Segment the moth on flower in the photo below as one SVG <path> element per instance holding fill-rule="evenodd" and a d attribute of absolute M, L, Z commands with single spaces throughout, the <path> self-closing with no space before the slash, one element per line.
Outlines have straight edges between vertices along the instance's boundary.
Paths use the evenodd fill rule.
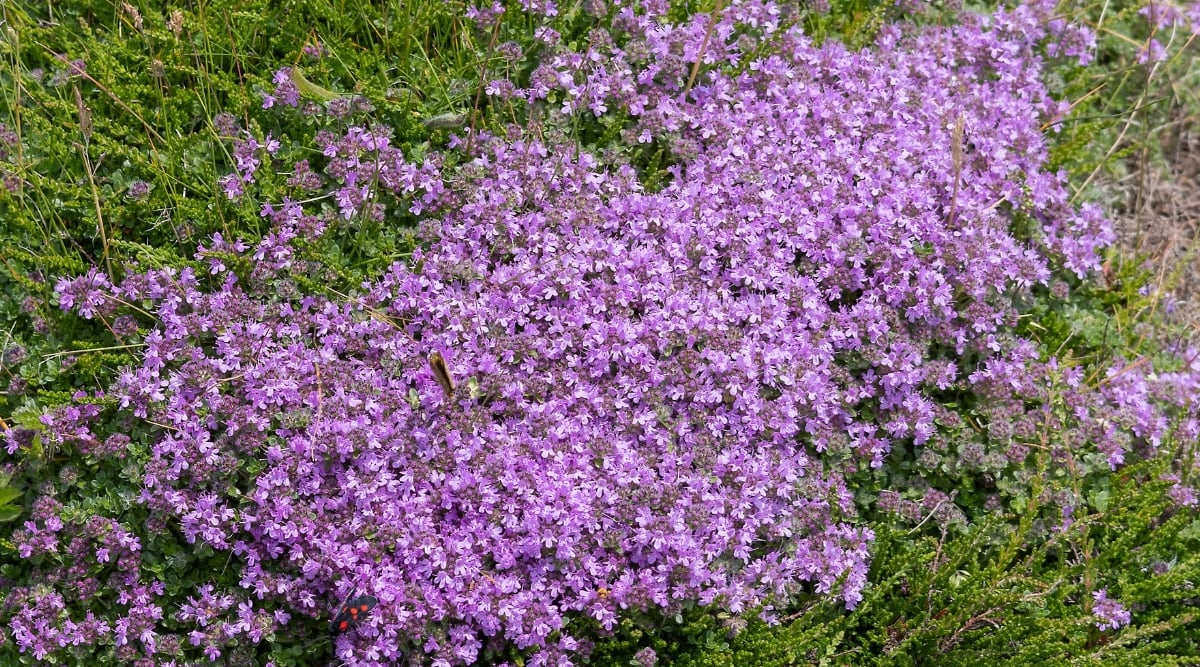
<path fill-rule="evenodd" d="M 452 396 L 455 386 L 453 378 L 443 357 L 439 352 L 435 350 L 429 354 L 428 361 L 436 381 L 440 385 L 447 396 Z"/>
<path fill-rule="evenodd" d="M 338 608 L 337 612 L 331 621 L 330 628 L 332 634 L 337 635 L 346 632 L 360 621 L 378 604 L 378 599 L 371 595 L 356 596 L 356 588 L 350 591 L 346 598 Z"/>

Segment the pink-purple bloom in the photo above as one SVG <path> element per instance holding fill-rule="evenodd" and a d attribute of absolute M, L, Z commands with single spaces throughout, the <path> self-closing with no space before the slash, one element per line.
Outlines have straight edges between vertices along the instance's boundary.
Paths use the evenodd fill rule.
<path fill-rule="evenodd" d="M 1092 612 L 1098 629 L 1115 631 L 1131 623 L 1131 614 L 1118 601 L 1109 599 L 1106 588 L 1092 592 L 1094 602 Z"/>
<path fill-rule="evenodd" d="M 345 122 L 316 134 L 314 165 L 298 161 L 288 174 L 296 197 L 257 205 L 270 230 L 254 245 L 217 236 L 197 254 L 202 268 L 133 270 L 116 286 L 98 271 L 57 284 L 61 307 L 105 319 L 129 302 L 154 315 L 138 365 L 124 370 L 105 398 L 159 429 L 139 470 L 140 508 L 193 543 L 235 556 L 241 589 L 201 585 L 175 610 L 161 609 L 162 584 L 143 567 L 140 541 L 115 520 L 63 521 L 50 504 L 13 539 L 23 559 L 67 549 L 109 569 L 120 611 L 112 626 L 119 643 L 153 653 L 166 642 L 152 622 L 168 612 L 197 654 L 213 661 L 239 642 L 257 642 L 299 616 L 319 617 L 350 586 L 380 601 L 353 636 L 337 639 L 337 656 L 374 667 L 417 653 L 435 664 L 473 664 L 501 644 L 527 649 L 537 662 L 566 664 L 582 650 L 578 626 L 613 629 L 630 610 L 671 614 L 698 603 L 741 615 L 815 592 L 852 609 L 863 600 L 873 533 L 861 524 L 850 478 L 882 467 L 901 443 L 931 469 L 948 455 L 963 476 L 1024 468 L 1037 429 L 1055 419 L 1071 445 L 1118 468 L 1137 441 L 1156 448 L 1172 423 L 1157 399 L 1172 390 L 1197 395 L 1192 373 L 1156 376 L 1117 360 L 1098 391 L 1016 334 L 1018 299 L 1048 285 L 1055 269 L 1086 277 L 1114 235 L 1098 207 L 1073 208 L 1064 175 L 1049 171 L 1043 124 L 1068 112 L 1042 85 L 1041 39 L 1062 45 L 1055 53 L 1084 61 L 1091 34 L 1054 18 L 1051 3 L 1029 3 L 949 28 L 884 26 L 873 50 L 812 41 L 774 3 L 753 1 L 671 24 L 663 2 L 615 11 L 622 40 L 598 30 L 580 53 L 556 43 L 554 3 L 530 2 L 548 51 L 523 89 L 508 81 L 487 83 L 487 94 L 549 107 L 543 125 L 452 140 L 473 150 L 450 169 L 436 153 L 416 160 L 392 143 L 388 129 Z M 298 250 L 326 232 L 399 213 L 420 217 L 420 248 L 348 297 L 299 287 L 312 268 Z M 674 160 L 666 183 L 652 190 L 623 154 L 579 149 L 563 132 L 574 120 L 626 113 L 626 144 L 659 142 Z M 129 437 L 100 439 L 101 410 L 80 395 L 79 404 L 45 417 L 45 441 L 102 456 L 124 456 Z M 66 613 L 61 594 L 21 591 L 32 603 L 11 624 L 19 646 L 46 654 L 89 632 L 54 626 Z M 232 141 L 233 171 L 220 183 L 230 200 L 250 195 L 284 140 L 241 133 Z M 917 502 L 888 489 L 877 500 L 882 509 L 948 524 L 965 520 L 949 491 L 930 487 Z M 949 391 L 977 396 L 984 433 L 948 454 L 947 438 L 964 429 L 942 402 Z M 286 67 L 262 106 L 301 105 Z M 1128 624 L 1128 613 L 1098 590 L 1094 614 L 1104 624 Z M 432 350 L 443 354 L 457 384 L 447 392 L 427 364 Z M 1047 378 L 1063 390 L 1069 416 L 1047 413 Z M 488 30 L 505 9 L 498 3 L 467 15 Z M 1034 222 L 1025 237 L 1012 233 L 1016 216 Z M 1075 501 L 1063 499 L 1060 517 L 1069 522 Z M 691 80 L 697 58 L 712 67 Z M 213 124 L 232 137 L 231 118 Z"/>

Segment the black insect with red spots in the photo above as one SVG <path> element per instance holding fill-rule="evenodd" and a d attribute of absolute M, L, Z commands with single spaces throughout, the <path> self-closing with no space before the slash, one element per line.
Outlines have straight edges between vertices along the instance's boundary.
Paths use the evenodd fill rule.
<path fill-rule="evenodd" d="M 339 607 L 337 613 L 331 621 L 331 633 L 335 635 L 347 632 L 365 617 L 378 603 L 378 599 L 370 595 L 355 596 L 356 589 L 352 589 L 350 593 L 345 600 Z"/>

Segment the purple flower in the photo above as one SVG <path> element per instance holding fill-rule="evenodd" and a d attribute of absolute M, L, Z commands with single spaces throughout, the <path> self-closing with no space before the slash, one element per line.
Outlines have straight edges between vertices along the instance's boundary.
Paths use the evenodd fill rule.
<path fill-rule="evenodd" d="M 654 649 L 648 647 L 644 647 L 635 654 L 633 660 L 638 667 L 655 667 L 658 663 L 658 657 Z"/>
<path fill-rule="evenodd" d="M 1200 369 L 1154 374 L 1150 364 L 1119 360 L 1098 388 L 1018 335 L 1019 302 L 1048 284 L 1055 270 L 1089 275 L 1113 232 L 1098 207 L 1074 208 L 1063 176 L 1051 172 L 1043 125 L 1067 110 L 1040 82 L 1043 40 L 1062 39 L 1060 55 L 1076 56 L 1082 35 L 1039 3 L 964 19 L 954 27 L 886 25 L 870 50 L 815 42 L 766 3 L 743 3 L 671 23 L 665 1 L 620 10 L 611 34 L 597 28 L 577 50 L 559 39 L 554 3 L 526 2 L 546 49 L 525 87 L 500 79 L 484 92 L 545 107 L 547 125 L 452 137 L 451 155 L 407 156 L 387 128 L 349 123 L 360 102 L 329 104 L 306 161 L 292 164 L 278 140 L 242 133 L 232 141 L 233 170 L 219 182 L 228 197 L 258 200 L 265 233 L 254 246 L 216 236 L 196 254 L 204 268 L 131 270 L 118 286 L 97 272 L 57 283 L 62 307 L 104 318 L 131 302 L 149 314 L 142 355 L 104 396 L 160 430 L 135 443 L 123 435 L 96 437 L 105 422 L 85 397 L 45 418 L 43 439 L 99 456 L 138 452 L 141 509 L 194 543 L 236 555 L 238 588 L 198 587 L 172 617 L 193 659 L 264 639 L 288 616 L 321 616 L 353 587 L 380 600 L 355 637 L 337 640 L 338 657 L 373 666 L 413 657 L 432 664 L 471 664 L 503 644 L 531 653 L 531 664 L 569 664 L 587 645 L 578 620 L 610 630 L 628 613 L 674 614 L 691 605 L 716 605 L 734 617 L 805 594 L 826 595 L 851 608 L 863 601 L 873 534 L 858 524 L 854 478 L 917 446 L 930 479 L 879 494 L 878 509 L 946 525 L 965 520 L 950 492 L 978 473 L 1010 472 L 1017 488 L 1038 428 L 1064 434 L 1056 463 L 1105 460 L 1114 466 L 1193 424 Z M 305 293 L 300 276 L 320 276 L 309 250 L 327 228 L 339 235 L 395 212 L 421 216 L 417 251 L 362 285 L 355 298 Z M 113 518 L 75 526 L 50 505 L 12 540 L 24 557 L 72 550 L 111 570 L 139 572 L 143 536 Z M 621 154 L 583 151 L 555 128 L 574 126 L 574 114 L 619 119 L 627 142 L 657 143 L 675 166 L 652 188 Z M 153 579 L 142 572 L 102 593 L 122 641 L 162 647 Z M 263 105 L 301 106 L 289 69 L 282 69 Z M 972 395 L 972 433 L 944 404 L 946 393 Z M 469 17 L 489 31 L 505 8 L 473 9 Z M 18 646 L 49 645 L 31 618 Z M 1047 384 L 1062 393 L 1065 410 L 1048 410 Z M 1097 596 L 1096 618 L 1123 609 Z M 1034 222 L 1028 236 L 1014 235 L 1016 215 Z M 291 197 L 260 196 L 284 180 Z M 235 133 L 233 118 L 218 118 L 218 133 Z M 443 354 L 446 369 L 430 368 L 430 352 Z"/>
<path fill-rule="evenodd" d="M 71 280 L 67 279 L 60 279 L 56 285 L 55 290 L 59 296 L 60 306 L 63 310 L 75 310 L 84 317 L 90 319 L 99 314 L 107 314 L 113 311 L 115 305 L 106 293 L 112 288 L 107 277 L 98 269 L 93 267 L 82 277 Z"/>
<path fill-rule="evenodd" d="M 237 120 L 235 116 L 228 112 L 220 112 L 213 118 L 213 126 L 219 136 L 226 138 L 231 138 L 237 135 L 239 131 Z"/>
<path fill-rule="evenodd" d="M 1096 620 L 1097 629 L 1114 631 L 1131 623 L 1131 615 L 1121 604 L 1114 600 L 1107 599 L 1107 589 L 1100 589 L 1092 593 L 1094 600 L 1092 614 Z"/>
<path fill-rule="evenodd" d="M 144 181 L 139 180 L 131 183 L 128 187 L 126 195 L 131 199 L 138 201 L 144 199 L 149 193 L 151 189 L 151 185 Z"/>
<path fill-rule="evenodd" d="M 1139 48 L 1136 61 L 1140 64 L 1150 64 L 1162 62 L 1166 60 L 1168 55 L 1166 49 L 1157 39 L 1151 38 L 1143 47 Z"/>

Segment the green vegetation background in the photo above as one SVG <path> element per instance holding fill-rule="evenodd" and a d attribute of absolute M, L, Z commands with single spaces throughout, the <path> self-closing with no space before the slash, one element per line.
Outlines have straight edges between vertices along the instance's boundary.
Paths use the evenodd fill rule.
<path fill-rule="evenodd" d="M 492 53 L 497 41 L 514 40 L 533 51 L 532 25 L 511 10 L 496 35 L 480 36 L 465 16 L 468 3 L 451 0 L 292 0 L 201 0 L 186 4 L 109 0 L 0 3 L 0 120 L 18 141 L 2 158 L 6 186 L 0 193 L 0 427 L 38 428 L 37 416 L 68 401 L 76 390 L 102 387 L 138 353 L 103 324 L 61 314 L 53 294 L 54 280 L 98 266 L 112 276 L 133 260 L 144 266 L 188 266 L 196 247 L 215 233 L 254 241 L 267 225 L 250 203 L 229 202 L 217 183 L 234 163 L 212 120 L 224 111 L 258 135 L 312 137 L 317 128 L 302 118 L 262 111 L 260 98 L 278 67 L 301 63 L 313 97 L 352 92 L 372 101 L 375 120 L 394 129 L 393 143 L 416 155 L 445 145 L 447 133 L 427 121 L 440 117 L 488 127 L 516 119 L 512 108 L 475 108 L 482 80 L 526 77 Z M 592 663 L 627 665 L 644 646 L 656 649 L 660 664 L 706 665 L 870 664 L 881 665 L 1105 664 L 1122 665 L 1200 664 L 1200 520 L 1174 509 L 1157 477 L 1167 466 L 1165 458 L 1129 468 L 1107 488 L 1094 489 L 1075 529 L 1054 540 L 1034 540 L 1045 529 L 1031 518 L 951 530 L 875 526 L 878 537 L 868 599 L 852 613 L 816 600 L 777 613 L 784 622 L 772 626 L 695 609 L 675 618 L 631 617 L 597 647 Z M 1147 36 L 1132 3 L 1066 4 L 1063 11 L 1094 26 L 1101 37 L 1101 55 L 1092 66 L 1055 71 L 1055 94 L 1078 102 L 1074 119 L 1051 136 L 1055 165 L 1069 170 L 1083 198 L 1103 198 L 1093 176 L 1119 174 L 1128 155 L 1157 155 L 1161 127 L 1195 112 L 1187 50 L 1159 69 L 1136 65 L 1131 46 Z M 1112 250 L 1105 279 L 1074 284 L 1070 304 L 1046 299 L 1033 305 L 1022 331 L 1048 349 L 1098 367 L 1116 356 L 1153 355 L 1175 331 L 1162 318 L 1156 293 L 1141 294 L 1152 276 L 1137 259 Z M 51 488 L 80 507 L 136 515 L 136 458 L 115 469 L 63 453 L 38 449 L 26 466 L 0 469 L 0 577 L 23 584 L 18 557 L 5 536 L 20 524 L 37 495 Z M 363 220 L 304 248 L 313 266 L 311 280 L 346 291 L 412 250 L 415 219 L 390 219 L 384 224 Z M 896 11 L 892 3 L 834 0 L 830 14 L 809 16 L 809 33 L 862 47 Z M 176 594 L 220 572 L 224 558 L 165 536 L 148 549 Z M 1099 578 L 1133 612 L 1134 624 L 1116 634 L 1099 632 L 1090 614 L 1090 594 Z M 322 630 L 316 624 L 272 641 L 268 652 L 278 665 L 321 664 L 301 640 Z M 592 26 L 576 1 L 564 0 L 565 42 L 583 38 Z M 579 142 L 592 148 L 616 148 L 617 126 L 576 127 Z M 662 156 L 651 151 L 630 155 L 651 185 L 664 177 Z M 713 10 L 714 1 L 675 1 L 675 16 Z M 0 642 L 0 664 L 29 664 L 31 658 Z M 1164 450 L 1194 456 L 1195 443 L 1168 443 Z M 305 45 L 325 48 L 325 58 L 301 60 Z M 1169 575 L 1151 576 L 1156 562 L 1173 563 Z M 150 185 L 144 198 L 130 192 L 141 182 Z"/>

